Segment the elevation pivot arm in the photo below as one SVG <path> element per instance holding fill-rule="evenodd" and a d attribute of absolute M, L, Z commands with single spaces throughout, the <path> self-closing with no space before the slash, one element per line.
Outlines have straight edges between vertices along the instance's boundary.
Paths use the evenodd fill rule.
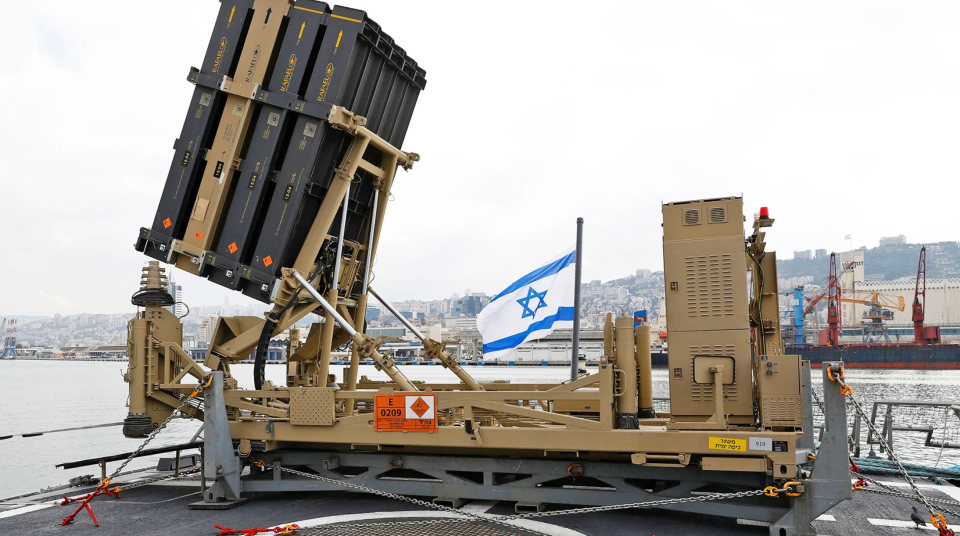
<path fill-rule="evenodd" d="M 464 370 L 460 367 L 459 363 L 444 351 L 442 344 L 427 338 L 418 330 L 386 300 L 385 300 L 372 288 L 368 287 L 368 292 L 371 294 L 392 314 L 423 343 L 428 357 L 435 358 L 439 360 L 444 367 L 449 369 L 455 374 L 467 385 L 470 390 L 480 391 L 484 390 L 481 385 Z"/>
<path fill-rule="evenodd" d="M 299 272 L 294 272 L 294 277 L 302 286 L 321 306 L 345 330 L 350 334 L 361 355 L 373 359 L 403 391 L 419 391 L 403 374 L 392 358 L 381 355 L 377 350 L 376 342 L 371 338 L 355 330 L 336 310 Z"/>

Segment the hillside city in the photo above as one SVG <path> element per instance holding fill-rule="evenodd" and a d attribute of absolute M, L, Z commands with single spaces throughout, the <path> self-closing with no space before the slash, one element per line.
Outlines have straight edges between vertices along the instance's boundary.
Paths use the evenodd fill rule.
<path fill-rule="evenodd" d="M 125 350 L 129 314 L 99 314 L 85 313 L 76 315 L 55 315 L 51 317 L 16 317 L 15 334 L 17 346 L 22 348 L 41 347 L 67 355 L 82 348 L 110 347 L 118 354 Z M 583 282 L 581 290 L 582 330 L 601 329 L 607 312 L 647 310 L 652 318 L 657 316 L 664 287 L 664 272 L 638 268 L 633 275 L 605 282 L 594 280 Z M 476 317 L 490 301 L 492 295 L 467 289 L 462 295 L 455 293 L 448 298 L 432 300 L 411 299 L 393 303 L 394 307 L 415 325 L 439 327 L 444 338 L 477 337 Z M 917 256 L 921 244 L 911 244 L 902 236 L 881 239 L 881 245 L 871 249 L 862 247 L 842 255 L 861 254 L 866 270 L 864 279 L 868 281 L 895 281 L 915 279 Z M 829 253 L 822 249 L 794 252 L 793 259 L 778 260 L 779 287 L 782 294 L 781 309 L 788 310 L 793 304 L 791 295 L 794 288 L 803 287 L 804 296 L 811 297 L 822 291 L 828 270 Z M 242 306 L 228 303 L 217 306 L 192 306 L 188 312 L 183 305 L 171 306 L 171 310 L 183 318 L 184 348 L 203 346 L 211 339 L 218 316 L 261 316 L 266 305 Z M 960 242 L 944 242 L 926 245 L 928 280 L 960 278 Z M 399 321 L 377 302 L 372 300 L 366 315 L 368 328 L 388 328 L 401 326 Z M 173 294 L 178 301 L 190 303 L 174 282 Z M 308 329 L 314 317 L 309 317 L 296 326 Z"/>

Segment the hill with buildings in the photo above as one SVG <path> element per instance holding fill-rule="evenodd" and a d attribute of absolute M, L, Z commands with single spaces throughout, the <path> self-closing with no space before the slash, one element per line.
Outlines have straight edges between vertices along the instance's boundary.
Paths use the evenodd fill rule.
<path fill-rule="evenodd" d="M 853 252 L 845 252 L 843 256 L 859 259 L 862 253 L 863 266 L 857 268 L 856 278 L 872 288 L 895 295 L 911 296 L 920 247 L 926 246 L 928 288 L 931 280 L 950 278 L 960 279 L 960 242 L 910 244 L 901 236 L 881 240 L 881 245 L 871 249 L 863 247 Z M 18 345 L 74 346 L 122 345 L 126 338 L 126 324 L 130 314 L 87 314 L 47 317 L 14 316 L 17 320 L 15 329 L 0 336 L 15 336 Z M 663 272 L 641 269 L 628 276 L 604 282 L 594 280 L 582 283 L 582 328 L 587 329 L 601 328 L 607 312 L 647 310 L 652 318 L 657 315 L 664 286 Z M 420 326 L 441 326 L 446 330 L 464 333 L 476 331 L 476 316 L 489 302 L 490 296 L 468 290 L 463 295 L 453 294 L 450 298 L 434 300 L 410 300 L 392 303 L 396 309 Z M 789 293 L 797 286 L 806 285 L 809 297 L 823 290 L 815 286 L 822 284 L 828 276 L 829 252 L 821 249 L 814 251 L 795 251 L 793 259 L 777 261 L 780 292 Z M 188 314 L 177 309 L 178 316 L 183 315 L 185 342 L 209 340 L 218 316 L 250 315 L 260 316 L 263 306 L 243 307 L 227 303 L 222 306 L 192 307 Z M 374 300 L 366 312 L 369 327 L 395 327 L 400 323 Z M 942 323 L 956 322 L 960 314 L 944 313 Z M 298 325 L 307 329 L 314 318 L 309 316 Z M 943 297 L 946 304 L 954 299 Z M 939 293 L 954 292 L 945 288 Z M 895 281 L 907 277 L 910 281 Z"/>
<path fill-rule="evenodd" d="M 885 243 L 881 241 L 883 245 L 870 249 L 860 247 L 864 255 L 865 280 L 894 280 L 906 277 L 915 279 L 921 245 L 926 247 L 926 275 L 928 279 L 953 278 L 960 278 L 960 242 L 945 242 L 925 244 L 893 243 Z M 778 277 L 781 281 L 781 290 L 800 284 L 825 281 L 829 271 L 829 253 L 824 250 L 819 250 L 813 255 L 809 250 L 795 252 L 793 260 L 777 260 Z"/>

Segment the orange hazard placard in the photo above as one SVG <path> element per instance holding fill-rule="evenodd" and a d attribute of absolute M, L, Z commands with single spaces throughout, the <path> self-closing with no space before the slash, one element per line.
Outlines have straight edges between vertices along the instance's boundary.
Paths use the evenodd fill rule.
<path fill-rule="evenodd" d="M 375 431 L 394 431 L 437 432 L 436 402 L 437 398 L 435 393 L 386 393 L 375 395 Z"/>

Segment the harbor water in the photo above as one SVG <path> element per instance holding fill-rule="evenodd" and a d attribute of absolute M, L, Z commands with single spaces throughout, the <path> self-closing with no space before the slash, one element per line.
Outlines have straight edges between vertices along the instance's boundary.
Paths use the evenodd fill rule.
<path fill-rule="evenodd" d="M 0 441 L 0 459 L 5 460 L 5 478 L 0 479 L 0 499 L 67 483 L 71 477 L 91 474 L 99 478 L 100 470 L 96 465 L 72 470 L 56 469 L 56 464 L 133 451 L 143 440 L 123 438 L 120 426 L 47 434 L 23 439 L 20 434 L 122 421 L 126 414 L 127 386 L 121 378 L 127 364 L 123 362 L 91 362 L 7 360 L 0 363 L 0 437 L 15 434 L 13 438 Z M 846 370 L 846 379 L 868 411 L 876 400 L 940 400 L 960 402 L 957 387 L 960 383 L 960 371 L 924 370 L 860 370 Z M 565 381 L 569 373 L 566 367 L 487 367 L 466 367 L 480 383 L 502 380 L 514 383 L 544 383 Z M 926 434 L 896 432 L 894 445 L 906 461 L 933 466 L 940 455 L 939 466 L 960 465 L 960 448 L 923 447 Z M 150 447 L 188 442 L 202 425 L 199 421 L 177 419 L 157 437 Z M 455 376 L 441 366 L 420 366 L 402 367 L 408 378 L 430 382 L 455 382 Z M 668 397 L 666 369 L 654 369 L 654 397 Z M 243 387 L 252 388 L 252 365 L 236 365 L 232 371 Z M 270 365 L 266 367 L 266 377 L 279 386 L 285 383 L 285 366 Z M 948 429 L 960 429 L 960 418 L 944 409 L 940 415 Z M 135 459 L 126 469 L 134 469 L 155 466 L 158 457 Z M 388 379 L 371 365 L 361 366 L 360 374 L 372 379 Z M 821 390 L 820 370 L 814 369 L 814 389 Z M 342 367 L 333 366 L 330 371 L 342 378 Z M 108 472 L 117 467 L 119 462 L 108 464 Z M 862 455 L 866 455 L 870 447 L 863 447 Z M 863 441 L 867 437 L 864 424 Z"/>

